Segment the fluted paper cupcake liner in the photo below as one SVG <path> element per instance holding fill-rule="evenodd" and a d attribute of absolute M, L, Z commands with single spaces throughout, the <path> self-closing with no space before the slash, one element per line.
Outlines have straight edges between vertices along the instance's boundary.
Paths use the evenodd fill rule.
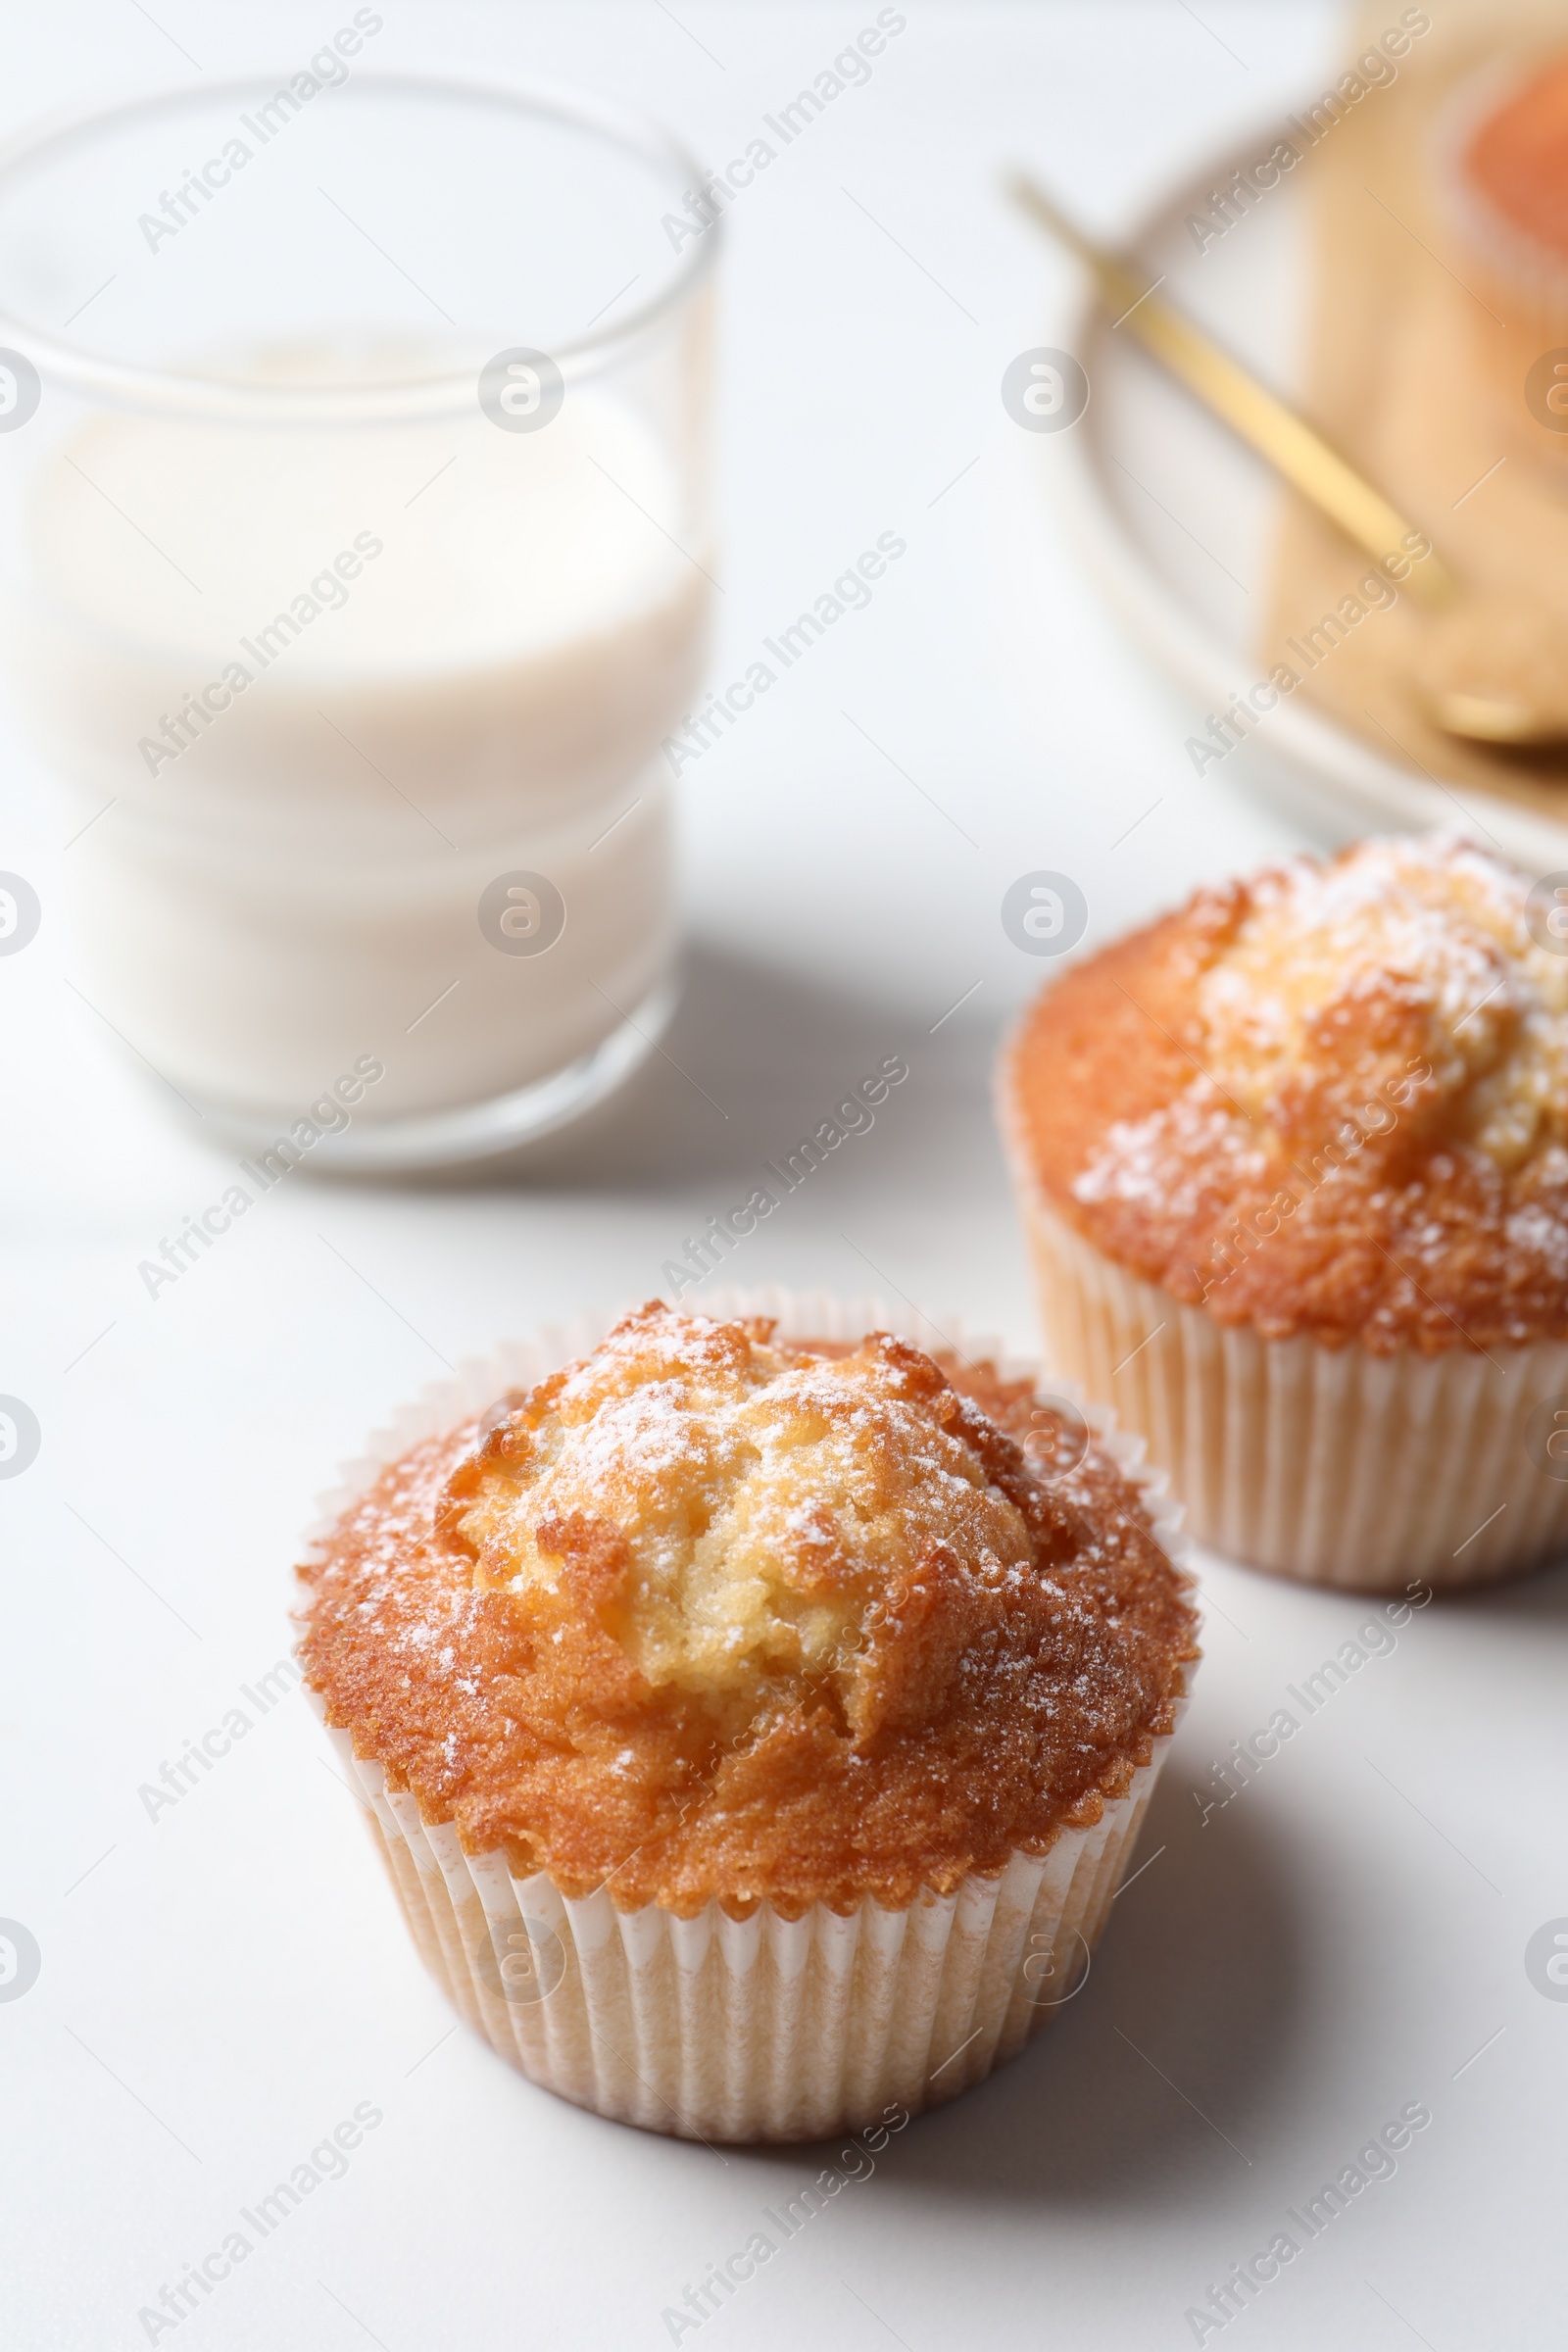
<path fill-rule="evenodd" d="M 1413 1581 L 1438 1589 L 1472 1586 L 1520 1572 L 1568 1547 L 1568 1483 L 1540 1424 L 1559 1397 L 1568 1407 L 1568 1346 L 1550 1341 L 1482 1352 L 1459 1344 L 1433 1357 L 1408 1349 L 1382 1356 L 1352 1344 L 1331 1349 L 1305 1336 L 1267 1341 L 1249 1328 L 1228 1326 L 1116 1264 L 1065 1223 L 1015 1152 L 1015 1172 L 1050 1357 L 1093 1394 L 1109 1397 L 1122 1424 L 1147 1438 L 1152 1461 L 1169 1471 L 1195 1539 L 1257 1567 L 1312 1583 L 1370 1592 L 1401 1592 Z"/>
<path fill-rule="evenodd" d="M 738 1921 L 715 1900 L 690 1919 L 653 1903 L 623 1911 L 604 1887 L 585 1897 L 567 1897 L 545 1872 L 514 1879 L 502 1852 L 467 1853 L 454 1825 L 425 1821 L 412 1792 L 391 1788 L 379 1764 L 358 1754 L 347 1731 L 327 1727 L 343 1767 L 360 1792 L 420 1956 L 466 2021 L 528 2079 L 594 2112 L 653 2130 L 708 2140 L 800 2140 L 866 2127 L 901 2109 L 911 2116 L 984 2079 L 1080 1989 L 1171 1740 L 1167 1734 L 1093 1826 L 1062 1830 L 1044 1854 L 1014 1853 L 1000 1874 L 970 1874 L 955 1891 L 890 1910 L 869 1897 L 846 1915 L 817 1904 L 793 1921 L 766 1904 Z M 320 1542 L 348 1504 L 411 1445 L 591 1349 L 614 1318 L 605 1315 L 555 1328 L 434 1386 L 346 1470 L 312 1538 Z M 716 1287 L 696 1308 L 710 1315 L 772 1314 L 783 1336 L 858 1339 L 868 1329 L 889 1330 L 928 1348 L 992 1357 L 1005 1376 L 1039 1378 L 1039 1367 L 879 1298 Z M 1179 1518 L 1161 1474 L 1141 1467 L 1143 1446 L 1058 1383 L 1106 1453 L 1139 1485 L 1162 1548 L 1180 1557 Z"/>

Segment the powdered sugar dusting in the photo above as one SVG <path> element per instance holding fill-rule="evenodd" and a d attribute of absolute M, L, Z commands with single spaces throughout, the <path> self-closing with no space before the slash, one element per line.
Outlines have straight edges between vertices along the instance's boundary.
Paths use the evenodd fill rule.
<path fill-rule="evenodd" d="M 1537 944 L 1526 924 L 1529 879 L 1509 864 L 1454 835 L 1364 841 L 1327 864 L 1301 858 L 1258 879 L 1237 934 L 1203 974 L 1197 991 L 1204 1064 L 1251 1116 L 1269 1119 L 1280 1091 L 1294 1080 L 1353 1062 L 1357 1078 L 1369 1044 L 1395 1007 L 1404 1036 L 1433 1070 L 1430 1082 L 1450 1103 L 1450 1125 L 1505 1165 L 1522 1158 L 1568 1110 L 1568 958 Z"/>
<path fill-rule="evenodd" d="M 742 1911 L 769 1899 L 789 1918 L 817 1900 L 848 1909 L 868 1889 L 895 1906 L 1050 1845 L 1063 1825 L 1094 1821 L 1170 1726 L 1195 1644 L 1192 1612 L 1136 1490 L 1097 1443 L 1057 1472 L 1061 1416 L 1028 1382 L 930 1357 L 885 1333 L 826 1354 L 771 1344 L 766 1327 L 679 1316 L 656 1305 L 629 1319 L 580 1362 L 406 1452 L 347 1510 L 306 1573 L 313 1589 L 301 1655 L 335 1723 L 435 1820 L 455 1822 L 469 1852 L 505 1852 L 514 1877 L 543 1868 L 569 1896 L 606 1886 L 620 1907 L 658 1900 L 689 1916 L 715 1895 Z M 548 1584 L 520 1571 L 536 1537 L 554 1567 Z"/>
<path fill-rule="evenodd" d="M 1067 1159 L 1055 1181 L 1093 1240 L 1183 1299 L 1203 1301 L 1220 1321 L 1249 1321 L 1272 1338 L 1308 1328 L 1335 1345 L 1354 1337 L 1379 1349 L 1504 1344 L 1568 1333 L 1568 955 L 1531 904 L 1532 879 L 1487 850 L 1451 834 L 1360 842 L 1327 862 L 1299 857 L 1227 891 L 1200 893 L 1183 915 L 1117 951 L 1116 1003 L 1096 1023 L 1141 1006 L 1166 1052 L 1142 1092 L 1122 1090 L 1114 1121 L 1077 1112 L 1087 1130 L 1076 1165 Z M 1038 1017 L 1031 1081 L 1046 1101 L 1077 1011 L 1056 1038 L 1047 999 Z"/>
<path fill-rule="evenodd" d="M 1200 1074 L 1176 1103 L 1139 1120 L 1114 1122 L 1073 1186 L 1075 1197 L 1088 1203 L 1114 1199 L 1183 1219 L 1197 1215 L 1216 1187 L 1236 1186 L 1258 1178 L 1266 1160 L 1216 1085 Z"/>

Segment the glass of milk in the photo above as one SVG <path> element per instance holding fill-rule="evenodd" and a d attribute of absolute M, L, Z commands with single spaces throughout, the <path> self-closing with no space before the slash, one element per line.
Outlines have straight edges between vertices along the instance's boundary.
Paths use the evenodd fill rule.
<path fill-rule="evenodd" d="M 412 1168 L 486 1154 L 559 1127 L 607 1094 L 654 1044 L 673 1003 L 675 946 L 669 767 L 660 747 L 697 697 L 714 563 L 707 482 L 712 285 L 718 231 L 693 161 L 657 127 L 583 96 L 377 71 L 378 11 L 365 7 L 278 74 L 155 97 L 25 141 L 0 162 L 0 651 L 14 695 L 69 793 L 74 980 L 139 1057 L 211 1123 L 265 1152 L 294 1138 L 318 1165 Z"/>

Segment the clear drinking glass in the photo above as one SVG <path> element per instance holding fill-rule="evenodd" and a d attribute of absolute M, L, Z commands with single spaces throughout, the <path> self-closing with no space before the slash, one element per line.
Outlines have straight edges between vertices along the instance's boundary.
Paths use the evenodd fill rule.
<path fill-rule="evenodd" d="M 369 8 L 293 74 L 162 95 L 20 141 L 0 161 L 0 659 L 84 830 L 67 858 L 80 988 L 143 1059 L 208 1119 L 263 1151 L 332 1129 L 317 1160 L 388 1168 L 461 1159 L 545 1133 L 607 1094 L 654 1041 L 673 1003 L 675 943 L 669 773 L 660 746 L 696 696 L 713 564 L 707 471 L 715 223 L 699 233 L 684 209 L 698 167 L 659 128 L 583 95 L 373 71 L 378 15 Z"/>

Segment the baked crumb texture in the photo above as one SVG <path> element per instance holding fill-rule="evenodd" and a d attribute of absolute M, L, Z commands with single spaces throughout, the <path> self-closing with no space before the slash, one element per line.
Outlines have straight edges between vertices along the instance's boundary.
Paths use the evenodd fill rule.
<path fill-rule="evenodd" d="M 1196 1630 L 1185 1583 L 1156 1543 L 1138 1488 L 1093 1444 L 1084 1454 L 1030 1387 L 873 1333 L 857 1348 L 777 1341 L 767 1320 L 713 1322 L 654 1303 L 623 1319 L 590 1355 L 446 1436 L 414 1446 L 350 1509 L 309 1568 L 301 1660 L 333 1724 L 474 1853 L 504 1850 L 514 1880 L 545 1870 L 568 1898 L 607 1886 L 622 1910 L 654 1900 L 687 1917 L 715 1897 L 737 1919 L 768 1900 L 785 1917 L 875 1899 L 897 1908 L 1049 1846 L 1061 1828 L 1093 1825 L 1173 1725 Z"/>
<path fill-rule="evenodd" d="M 1022 1157 L 1054 1207 L 1103 1253 L 1184 1302 L 1272 1340 L 1304 1334 L 1333 1348 L 1355 1339 L 1376 1354 L 1411 1348 L 1425 1354 L 1568 1338 L 1568 944 L 1530 904 L 1531 878 L 1457 836 L 1362 841 L 1328 861 L 1299 858 L 1241 884 L 1199 892 L 1183 909 L 1072 968 L 1033 1005 L 1004 1065 L 1004 1112 Z"/>

